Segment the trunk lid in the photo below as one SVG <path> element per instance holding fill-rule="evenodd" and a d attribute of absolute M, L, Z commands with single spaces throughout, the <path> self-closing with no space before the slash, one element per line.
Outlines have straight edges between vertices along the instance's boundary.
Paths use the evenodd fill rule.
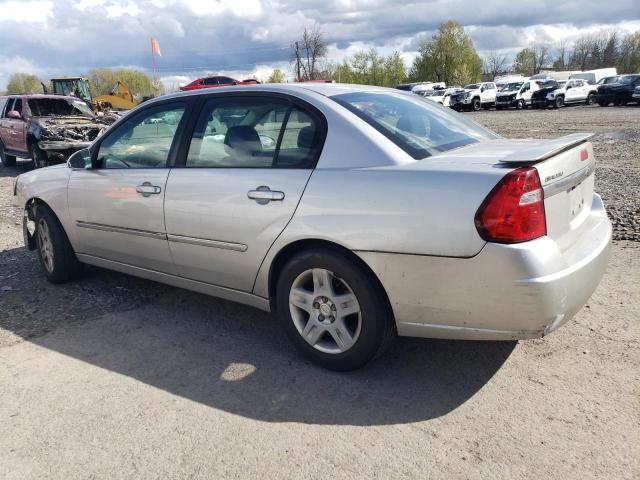
<path fill-rule="evenodd" d="M 481 142 L 440 154 L 424 160 L 425 164 L 430 164 L 436 168 L 451 168 L 480 171 L 490 167 L 494 169 L 504 168 L 509 170 L 525 166 L 533 166 L 537 169 L 544 192 L 544 199 L 547 233 L 563 250 L 571 246 L 584 230 L 591 207 L 594 190 L 594 179 L 595 161 L 592 145 L 588 140 L 593 134 L 577 133 L 554 139 L 533 139 L 519 140 L 499 139 Z"/>

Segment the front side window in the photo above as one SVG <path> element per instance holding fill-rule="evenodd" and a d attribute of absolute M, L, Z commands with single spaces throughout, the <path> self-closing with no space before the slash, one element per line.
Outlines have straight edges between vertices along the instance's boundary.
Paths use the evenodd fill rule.
<path fill-rule="evenodd" d="M 175 135 L 185 110 L 185 106 L 182 102 L 148 108 L 130 117 L 123 123 L 117 126 L 115 131 L 109 134 L 100 144 L 97 159 L 100 168 L 111 169 L 134 168 L 166 168 L 169 154 Z"/>
<path fill-rule="evenodd" d="M 22 114 L 22 98 L 16 98 L 12 108 L 12 110 L 14 110 L 21 114 Z"/>
<path fill-rule="evenodd" d="M 321 130 L 319 124 L 315 118 L 285 99 L 275 98 L 248 98 L 234 97 L 227 99 L 214 98 L 208 101 L 204 106 L 195 127 L 186 162 L 186 167 L 199 168 L 262 168 L 271 167 L 294 168 L 309 168 L 318 154 Z"/>
<path fill-rule="evenodd" d="M 374 127 L 416 160 L 423 159 L 432 155 L 486 139 L 495 139 L 497 135 L 465 117 L 442 108 L 434 103 L 418 96 L 398 93 L 368 91 L 341 94 L 330 97 Z"/>

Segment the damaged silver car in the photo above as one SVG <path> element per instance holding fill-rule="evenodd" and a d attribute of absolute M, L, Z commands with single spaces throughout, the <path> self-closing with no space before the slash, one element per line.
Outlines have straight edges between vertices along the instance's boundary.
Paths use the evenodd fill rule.
<path fill-rule="evenodd" d="M 65 161 L 73 152 L 85 148 L 108 128 L 118 117 L 114 115 L 95 115 L 87 103 L 80 99 L 70 96 L 42 95 L 14 95 L 0 98 L 0 161 L 6 166 L 14 166 L 17 158 L 26 158 L 32 161 L 34 169 Z"/>

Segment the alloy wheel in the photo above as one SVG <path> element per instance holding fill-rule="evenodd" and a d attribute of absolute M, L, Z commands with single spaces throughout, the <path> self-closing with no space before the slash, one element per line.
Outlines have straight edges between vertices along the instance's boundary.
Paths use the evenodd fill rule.
<path fill-rule="evenodd" d="M 343 353 L 352 348 L 358 339 L 361 330 L 362 320 L 361 308 L 355 294 L 349 285 L 344 280 L 339 278 L 332 272 L 319 268 L 315 268 L 304 271 L 292 283 L 289 296 L 289 306 L 291 317 L 298 332 L 306 342 L 314 348 L 324 353 L 335 354 Z"/>
<path fill-rule="evenodd" d="M 40 219 L 38 223 L 37 235 L 38 237 L 38 246 L 43 263 L 48 272 L 53 272 L 54 266 L 54 259 L 53 246 L 49 229 L 45 219 Z"/>

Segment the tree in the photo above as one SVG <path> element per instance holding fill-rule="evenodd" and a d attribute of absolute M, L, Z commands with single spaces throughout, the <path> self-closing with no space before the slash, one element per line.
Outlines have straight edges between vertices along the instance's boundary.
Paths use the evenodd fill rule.
<path fill-rule="evenodd" d="M 418 57 L 414 61 L 410 74 L 410 79 L 414 81 L 443 81 L 449 84 L 464 84 L 479 80 L 482 73 L 482 61 L 476 51 L 472 41 L 461 25 L 451 20 L 441 24 L 437 33 L 433 35 L 431 40 L 421 44 Z"/>
<path fill-rule="evenodd" d="M 394 87 L 406 80 L 406 71 L 404 63 L 399 52 L 395 51 L 384 60 L 384 77 L 383 86 Z"/>
<path fill-rule="evenodd" d="M 40 81 L 37 76 L 25 73 L 14 73 L 9 79 L 6 89 L 6 94 L 35 93 L 42 93 L 43 89 Z"/>
<path fill-rule="evenodd" d="M 619 74 L 620 73 L 635 73 L 640 71 L 640 30 L 633 33 L 627 34 L 620 42 L 619 54 L 617 64 Z"/>
<path fill-rule="evenodd" d="M 118 69 L 114 70 L 106 68 L 91 69 L 88 77 L 92 96 L 105 95 L 110 94 L 119 80 L 126 84 L 134 96 L 138 98 L 150 96 L 157 92 L 157 88 L 154 88 L 150 77 L 143 72 L 138 70 L 126 69 Z"/>
<path fill-rule="evenodd" d="M 293 52 L 298 80 L 312 80 L 319 79 L 319 63 L 326 58 L 328 45 L 324 38 L 324 34 L 320 29 L 319 24 L 312 27 L 305 27 L 301 41 L 296 41 L 293 45 Z"/>
<path fill-rule="evenodd" d="M 534 52 L 531 48 L 524 48 L 517 54 L 515 59 L 513 68 L 515 72 L 527 77 L 531 76 L 535 74 L 536 64 L 536 56 Z"/>
<path fill-rule="evenodd" d="M 496 77 L 503 74 L 507 73 L 507 59 L 505 55 L 499 55 L 496 51 L 492 51 L 483 59 L 483 72 L 487 80 L 492 80 Z"/>
<path fill-rule="evenodd" d="M 267 81 L 267 83 L 284 83 L 285 81 L 285 75 L 283 71 L 279 69 L 275 68 L 272 72 Z"/>
<path fill-rule="evenodd" d="M 568 58 L 568 41 L 565 39 L 558 41 L 557 48 L 557 55 L 556 59 L 553 63 L 553 69 L 557 71 L 563 71 L 567 69 L 569 61 Z"/>

